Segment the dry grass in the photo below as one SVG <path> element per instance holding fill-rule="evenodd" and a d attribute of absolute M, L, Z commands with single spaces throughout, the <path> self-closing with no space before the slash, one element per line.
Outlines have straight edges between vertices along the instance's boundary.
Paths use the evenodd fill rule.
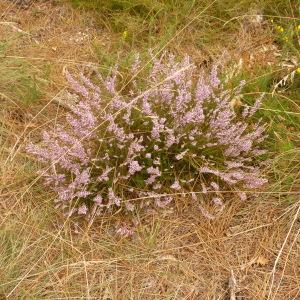
<path fill-rule="evenodd" d="M 280 175 L 278 188 L 254 195 L 245 204 L 233 198 L 226 204 L 226 208 L 217 220 L 208 222 L 188 199 L 178 199 L 175 206 L 164 211 L 143 213 L 136 216 L 140 224 L 133 238 L 121 238 L 115 235 L 115 224 L 121 221 L 121 217 L 116 215 L 99 220 L 90 228 L 86 225 L 79 227 L 71 220 L 64 221 L 53 206 L 55 195 L 51 194 L 38 182 L 32 185 L 36 177 L 37 168 L 21 150 L 28 134 L 32 135 L 45 123 L 55 121 L 62 109 L 57 104 L 56 95 L 61 95 L 66 88 L 62 74 L 65 67 L 82 69 L 98 63 L 90 42 L 95 41 L 110 50 L 116 37 L 106 30 L 97 31 L 91 18 L 67 6 L 53 5 L 48 2 L 38 2 L 25 11 L 11 1 L 1 1 L 0 6 L 0 38 L 2 43 L 17 30 L 6 22 L 11 22 L 22 31 L 6 53 L 6 58 L 26 60 L 29 64 L 28 72 L 35 72 L 42 95 L 31 107 L 21 105 L 15 93 L 1 86 L 0 136 L 1 140 L 0 167 L 0 299 L 213 299 L 266 299 L 271 300 L 300 299 L 299 210 L 299 159 L 295 157 L 289 170 L 294 177 L 294 184 L 288 190 L 284 182 L 289 173 Z M 252 29 L 242 27 L 233 39 L 238 38 L 241 43 L 229 49 L 231 56 L 237 59 L 243 56 L 244 64 L 252 70 L 252 64 L 266 62 L 275 63 L 271 51 L 259 51 L 261 44 L 270 45 L 273 38 L 262 28 Z M 200 61 L 208 55 L 188 44 L 190 52 Z M 80 31 L 88 35 L 80 42 L 74 40 Z M 50 71 L 47 80 L 40 75 L 49 64 Z M 295 199 L 291 205 L 286 200 L 287 194 Z M 221 45 L 215 45 L 214 53 L 221 52 Z M 187 48 L 180 48 L 179 52 L 185 52 Z"/>
<path fill-rule="evenodd" d="M 103 220 L 91 229 L 83 227 L 78 234 L 74 234 L 74 224 L 70 221 L 62 228 L 60 219 L 51 208 L 51 195 L 45 198 L 45 191 L 35 191 L 26 196 L 13 212 L 2 216 L 7 218 L 2 230 L 1 259 L 1 286 L 6 295 L 11 295 L 12 299 L 73 299 L 141 299 L 229 299 L 228 283 L 232 269 L 237 281 L 236 296 L 240 295 L 242 299 L 267 299 L 273 281 L 273 286 L 270 299 L 297 299 L 299 284 L 299 239 L 297 244 L 299 228 L 294 221 L 299 211 L 299 202 L 292 206 L 280 205 L 277 198 L 260 196 L 251 202 L 241 203 L 234 201 L 228 204 L 225 211 L 216 222 L 209 222 L 201 217 L 197 209 L 187 204 L 183 207 L 162 212 L 139 216 L 142 222 L 135 236 L 131 239 L 116 237 L 108 220 Z M 7 213 L 16 200 L 12 195 L 10 190 L 9 199 L 4 195 L 2 203 Z"/>

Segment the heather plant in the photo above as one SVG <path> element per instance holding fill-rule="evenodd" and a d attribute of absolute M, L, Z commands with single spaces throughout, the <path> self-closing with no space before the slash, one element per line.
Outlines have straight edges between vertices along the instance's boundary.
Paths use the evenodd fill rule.
<path fill-rule="evenodd" d="M 226 89 L 221 83 L 217 75 L 217 66 L 213 67 L 210 72 L 199 70 L 188 55 L 178 62 L 173 55 L 165 54 L 158 58 L 152 56 L 152 66 L 143 76 L 146 80 L 138 80 L 134 75 L 131 82 L 122 87 L 116 66 L 106 77 L 100 76 L 100 83 L 96 85 L 93 81 L 81 74 L 76 79 L 66 71 L 66 77 L 77 99 L 75 104 L 70 107 L 71 111 L 66 114 L 65 124 L 58 124 L 54 130 L 43 131 L 41 142 L 28 144 L 27 150 L 48 167 L 41 173 L 47 186 L 57 193 L 57 205 L 68 215 L 83 215 L 89 217 L 103 214 L 114 209 L 121 209 L 131 212 L 138 208 L 155 207 L 165 207 L 173 201 L 175 196 L 181 194 L 190 195 L 194 201 L 198 201 L 198 195 L 202 195 L 220 209 L 224 207 L 224 191 L 236 192 L 242 200 L 246 199 L 246 191 L 261 187 L 267 180 L 261 177 L 260 166 L 261 159 L 256 159 L 266 152 L 259 147 L 265 136 L 265 125 L 259 120 L 254 121 L 252 117 L 260 106 L 263 97 L 258 98 L 252 107 L 246 105 L 238 110 L 232 104 L 235 99 L 240 96 L 244 81 L 234 89 Z M 141 66 L 138 55 L 132 65 L 132 73 L 136 75 Z M 203 213 L 209 218 L 214 217 L 203 209 Z"/>

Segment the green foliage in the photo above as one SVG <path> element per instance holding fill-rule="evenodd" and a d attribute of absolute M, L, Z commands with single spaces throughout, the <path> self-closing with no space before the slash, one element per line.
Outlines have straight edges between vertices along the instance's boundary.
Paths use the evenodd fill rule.
<path fill-rule="evenodd" d="M 251 71 L 253 72 L 242 71 L 232 80 L 231 85 L 235 85 L 244 78 L 246 80 L 246 84 L 243 90 L 242 102 L 241 105 L 247 104 L 252 106 L 258 96 L 264 93 L 262 105 L 257 114 L 257 119 L 263 119 L 268 125 L 268 131 L 269 137 L 266 141 L 267 145 L 265 147 L 271 150 L 271 153 L 281 153 L 293 149 L 295 146 L 294 132 L 299 131 L 300 127 L 299 100 L 297 93 L 298 89 L 292 85 L 287 89 L 285 93 L 273 92 L 275 84 L 280 80 L 279 72 L 274 72 L 274 68 L 272 67 L 263 68 L 258 66 Z M 294 84 L 295 84 L 299 76 L 296 76 Z"/>
<path fill-rule="evenodd" d="M 109 47 L 103 47 L 102 43 L 93 42 L 93 49 L 100 63 L 105 66 L 110 66 L 122 60 L 126 59 L 131 52 L 138 52 L 143 55 L 150 48 L 157 50 L 167 47 L 174 53 L 190 52 L 190 48 L 197 48 L 210 57 L 219 52 L 219 48 L 229 48 L 233 46 L 231 37 L 250 14 L 279 15 L 288 15 L 286 1 L 282 0 L 253 0 L 218 0 L 214 1 L 202 0 L 195 1 L 173 0 L 136 0 L 132 1 L 120 0 L 67 0 L 76 8 L 90 11 L 95 18 L 99 27 L 108 29 L 111 33 Z"/>
<path fill-rule="evenodd" d="M 1 93 L 4 97 L 12 99 L 13 101 L 21 103 L 25 105 L 29 105 L 41 98 L 42 94 L 42 89 L 44 82 L 49 76 L 49 70 L 46 65 L 43 71 L 36 68 L 27 60 L 21 57 L 11 55 L 11 49 L 17 45 L 22 36 L 18 35 L 15 37 L 13 36 L 8 40 L 4 42 L 0 42 L 0 89 Z"/>
<path fill-rule="evenodd" d="M 281 191 L 286 191 L 291 192 L 299 190 L 300 179 L 299 181 L 300 158 L 300 154 L 299 149 L 294 149 L 288 150 L 285 152 L 280 154 L 273 160 L 272 171 L 274 178 L 274 182 L 271 187 L 270 187 L 272 191 L 280 192 Z M 295 200 L 296 197 L 293 197 L 293 195 L 286 195 L 287 199 L 291 202 Z"/>
<path fill-rule="evenodd" d="M 239 22 L 228 22 L 224 28 L 225 22 L 239 17 L 243 15 L 249 14 L 249 10 L 258 8 L 263 10 L 268 4 L 268 0 L 260 1 L 256 1 L 244 0 L 240 1 L 230 0 L 218 0 L 213 2 L 206 0 L 193 1 L 173 0 L 157 0 L 153 1 L 147 0 L 126 1 L 122 0 L 69 0 L 69 2 L 79 9 L 91 10 L 98 18 L 98 23 L 103 26 L 108 27 L 114 32 L 119 34 L 119 39 L 123 45 L 117 48 L 132 47 L 138 47 L 140 52 L 142 47 L 162 47 L 171 39 L 175 36 L 177 32 L 183 28 L 188 24 L 188 34 L 182 34 L 176 37 L 176 46 L 181 44 L 185 45 L 194 44 L 201 48 L 209 43 L 218 42 L 227 44 L 229 35 L 239 26 Z M 227 35 L 223 34 L 226 29 Z"/>

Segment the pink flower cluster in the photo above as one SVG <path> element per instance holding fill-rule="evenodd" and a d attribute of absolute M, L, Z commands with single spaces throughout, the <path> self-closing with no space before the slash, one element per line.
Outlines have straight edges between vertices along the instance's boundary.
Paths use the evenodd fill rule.
<path fill-rule="evenodd" d="M 223 206 L 222 189 L 236 191 L 260 188 L 266 181 L 261 175 L 257 156 L 265 153 L 259 146 L 265 138 L 265 127 L 260 121 L 254 122 L 252 117 L 261 104 L 260 97 L 252 108 L 248 106 L 243 110 L 235 111 L 230 104 L 233 98 L 238 96 L 243 85 L 234 90 L 225 90 L 217 76 L 217 68 L 213 67 L 210 73 L 199 71 L 188 56 L 178 62 L 173 55 L 165 54 L 159 58 L 152 57 L 153 65 L 147 76 L 147 83 L 134 79 L 131 85 L 132 89 L 126 93 L 118 91 L 119 82 L 116 68 L 97 85 L 82 74 L 76 79 L 67 73 L 66 78 L 79 100 L 66 115 L 66 124 L 57 126 L 55 130 L 44 132 L 40 143 L 30 143 L 26 149 L 47 165 L 47 170 L 43 172 L 46 184 L 58 195 L 57 206 L 62 208 L 68 215 L 98 215 L 114 208 L 123 208 L 128 211 L 133 211 L 137 206 L 142 207 L 153 205 L 161 208 L 173 201 L 172 194 L 191 191 L 194 196 L 196 191 L 207 195 L 216 206 Z M 135 59 L 133 70 L 139 69 L 139 60 Z M 241 199 L 246 199 L 245 192 L 237 192 Z"/>

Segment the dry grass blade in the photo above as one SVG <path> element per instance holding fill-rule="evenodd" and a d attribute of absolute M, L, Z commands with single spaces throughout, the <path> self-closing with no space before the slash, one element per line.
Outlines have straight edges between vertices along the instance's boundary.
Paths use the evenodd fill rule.
<path fill-rule="evenodd" d="M 236 288 L 237 282 L 235 277 L 234 274 L 233 270 L 231 270 L 231 275 L 229 281 L 229 286 L 230 296 L 230 300 L 236 300 Z"/>
<path fill-rule="evenodd" d="M 272 296 L 272 292 L 274 283 L 275 276 L 277 269 L 278 264 L 281 258 L 281 256 L 292 231 L 293 228 L 298 218 L 300 210 L 300 204 L 297 209 L 288 231 L 284 240 L 277 256 L 274 263 L 270 277 L 270 281 L 271 281 L 269 289 L 268 298 L 266 299 L 275 299 L 276 293 L 275 291 L 274 296 Z M 296 237 L 298 235 L 297 233 Z M 279 286 L 277 289 L 278 290 Z"/>

